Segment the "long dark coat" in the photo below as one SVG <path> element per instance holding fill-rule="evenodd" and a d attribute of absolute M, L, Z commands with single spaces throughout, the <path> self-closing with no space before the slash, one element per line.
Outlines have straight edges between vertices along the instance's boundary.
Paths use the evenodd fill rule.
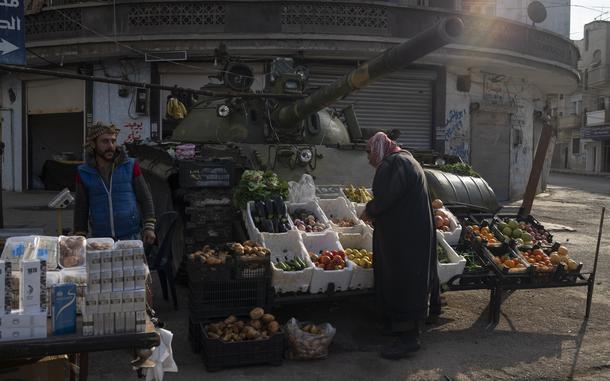
<path fill-rule="evenodd" d="M 425 319 L 427 314 L 428 298 L 436 271 L 435 238 L 426 179 L 422 168 L 409 152 L 403 151 L 385 157 L 376 170 L 372 188 L 374 199 L 366 205 L 366 213 L 374 220 L 373 254 L 377 299 L 384 317 L 394 322 L 401 322 Z"/>

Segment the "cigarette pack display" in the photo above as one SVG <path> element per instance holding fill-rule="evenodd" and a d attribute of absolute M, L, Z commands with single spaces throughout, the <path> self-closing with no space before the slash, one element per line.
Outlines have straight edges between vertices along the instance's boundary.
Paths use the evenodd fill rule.
<path fill-rule="evenodd" d="M 103 314 L 98 313 L 93 315 L 93 323 L 94 335 L 96 336 L 103 335 L 104 333 L 104 323 Z"/>
<path fill-rule="evenodd" d="M 110 311 L 110 307 L 111 293 L 109 292 L 103 292 L 99 294 L 98 309 L 98 313 L 101 314 L 109 313 Z"/>
<path fill-rule="evenodd" d="M 123 291 L 124 277 L 124 273 L 122 268 L 118 269 L 113 269 L 112 274 L 112 291 Z"/>
<path fill-rule="evenodd" d="M 139 247 L 140 248 L 134 248 L 133 251 L 133 266 L 136 267 L 141 267 L 145 265 L 145 253 L 143 248 Z"/>
<path fill-rule="evenodd" d="M 135 316 L 136 314 L 136 325 L 135 329 L 137 333 L 140 333 L 145 332 L 146 328 L 146 312 L 144 311 L 136 311 Z"/>
<path fill-rule="evenodd" d="M 89 251 L 86 255 L 87 267 L 87 271 L 90 272 L 97 272 L 101 271 L 101 264 L 102 252 L 100 251 Z"/>
<path fill-rule="evenodd" d="M 125 250 L 113 250 L 112 253 L 112 269 L 115 270 L 119 269 L 122 270 L 123 268 L 123 251 Z"/>
<path fill-rule="evenodd" d="M 47 303 L 46 302 L 46 261 L 36 260 L 25 260 L 21 262 L 20 281 L 20 290 L 19 294 L 20 300 L 20 309 L 26 312 L 46 312 Z"/>
<path fill-rule="evenodd" d="M 134 265 L 134 250 L 137 250 L 135 249 L 124 249 L 122 250 L 123 254 L 123 268 L 132 268 Z"/>
<path fill-rule="evenodd" d="M 115 333 L 118 334 L 122 334 L 126 332 L 125 313 L 125 312 L 114 313 L 115 321 Z"/>
<path fill-rule="evenodd" d="M 146 273 L 146 267 L 142 266 L 138 266 L 140 267 L 134 267 L 134 289 L 138 290 L 139 289 L 144 289 L 145 287 Z"/>
<path fill-rule="evenodd" d="M 105 313 L 104 315 L 103 313 L 104 329 L 104 334 L 107 335 L 111 335 L 115 333 L 115 326 L 114 313 Z"/>
<path fill-rule="evenodd" d="M 135 287 L 135 272 L 133 268 L 131 267 L 124 267 L 123 272 L 124 278 L 123 285 L 123 289 L 126 290 L 133 290 Z"/>
<path fill-rule="evenodd" d="M 113 288 L 113 272 L 111 271 L 102 271 L 100 276 L 101 280 L 101 284 L 100 291 L 103 292 L 111 292 Z"/>
<path fill-rule="evenodd" d="M 2 260 L 0 260 L 0 314 L 8 314 L 11 310 L 12 298 L 11 275 L 11 262 Z"/>
<path fill-rule="evenodd" d="M 85 297 L 85 308 L 83 312 L 83 315 L 92 315 L 98 313 L 98 307 L 100 294 L 98 293 L 88 293 Z"/>
<path fill-rule="evenodd" d="M 131 312 L 135 310 L 134 307 L 134 291 L 132 290 L 127 290 L 122 292 L 122 311 L 125 312 Z"/>
<path fill-rule="evenodd" d="M 125 328 L 127 333 L 131 333 L 135 332 L 135 325 L 136 321 L 135 316 L 135 312 L 133 311 L 128 311 L 130 312 L 125 312 Z"/>
<path fill-rule="evenodd" d="M 82 318 L 82 332 L 83 336 L 93 336 L 95 332 L 94 321 L 94 316 L 93 314 L 83 313 Z"/>
<path fill-rule="evenodd" d="M 25 340 L 30 339 L 32 334 L 32 328 L 0 328 L 0 341 L 4 341 Z"/>
<path fill-rule="evenodd" d="M 134 301 L 134 305 L 133 309 L 137 312 L 146 310 L 146 291 L 144 290 L 135 290 L 133 299 Z"/>
<path fill-rule="evenodd" d="M 87 275 L 87 289 L 89 293 L 97 293 L 101 292 L 101 272 L 97 271 L 89 271 Z"/>
<path fill-rule="evenodd" d="M 122 307 L 123 291 L 120 291 L 116 292 L 112 292 L 110 296 L 110 312 L 113 313 L 122 312 Z"/>
<path fill-rule="evenodd" d="M 47 327 L 45 326 L 43 327 L 32 327 L 31 330 L 31 338 L 33 339 L 46 338 L 47 336 Z"/>
<path fill-rule="evenodd" d="M 76 293 L 77 295 L 76 285 L 71 283 L 54 285 L 51 290 L 52 310 L 52 330 L 54 335 L 58 335 L 74 333 L 76 330 Z"/>
<path fill-rule="evenodd" d="M 112 269 L 112 265 L 113 251 L 111 250 L 104 250 L 100 252 L 101 258 L 101 271 L 111 271 Z"/>

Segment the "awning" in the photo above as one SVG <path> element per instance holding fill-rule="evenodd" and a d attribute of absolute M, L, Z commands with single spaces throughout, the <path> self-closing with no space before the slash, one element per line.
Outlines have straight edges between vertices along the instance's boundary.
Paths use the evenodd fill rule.
<path fill-rule="evenodd" d="M 602 125 L 604 126 L 588 127 L 583 127 L 581 130 L 581 137 L 585 139 L 589 139 L 600 140 L 610 139 L 610 125 Z"/>

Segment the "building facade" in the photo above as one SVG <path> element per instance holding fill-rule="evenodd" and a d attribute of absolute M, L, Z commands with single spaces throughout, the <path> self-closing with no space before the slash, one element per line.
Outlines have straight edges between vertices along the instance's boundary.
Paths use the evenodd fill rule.
<path fill-rule="evenodd" d="M 342 102 L 353 104 L 361 127 L 401 130 L 400 144 L 411 149 L 436 150 L 460 156 L 484 176 L 502 200 L 520 198 L 525 188 L 547 98 L 554 94 L 574 92 L 579 80 L 577 69 L 578 49 L 568 39 L 554 32 L 494 15 L 472 13 L 465 1 L 420 0 L 387 2 L 352 1 L 344 2 L 217 1 L 213 2 L 173 1 L 169 3 L 118 1 L 114 4 L 61 0 L 31 11 L 27 18 L 28 63 L 32 66 L 137 81 L 198 88 L 209 82 L 219 68 L 215 63 L 215 53 L 222 42 L 230 54 L 246 59 L 255 69 L 255 90 L 263 88 L 269 61 L 277 56 L 291 57 L 307 67 L 310 73 L 310 86 L 317 86 L 330 82 L 365 60 L 435 23 L 439 18 L 456 14 L 464 18 L 465 32 L 459 43 L 450 45 L 416 61 L 413 65 L 347 97 Z M 0 78 L 3 120 L 2 137 L 11 147 L 5 151 L 3 178 L 5 189 L 20 190 L 45 187 L 45 166 L 57 159 L 81 159 L 85 128 L 96 120 L 112 122 L 121 129 L 119 140 L 123 142 L 157 139 L 170 124 L 164 115 L 168 91 L 145 91 L 102 83 L 5 73 Z"/>

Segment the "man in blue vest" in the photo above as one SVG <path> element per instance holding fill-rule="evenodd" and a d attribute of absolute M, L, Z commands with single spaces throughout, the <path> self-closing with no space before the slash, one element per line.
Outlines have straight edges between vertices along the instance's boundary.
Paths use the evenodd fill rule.
<path fill-rule="evenodd" d="M 90 128 L 87 135 L 85 164 L 79 165 L 76 180 L 76 191 L 74 215 L 74 234 L 86 236 L 90 226 L 90 237 L 110 237 L 119 240 L 142 239 L 145 243 L 152 244 L 155 240 L 155 217 L 152 196 L 136 160 L 128 157 L 125 151 L 116 143 L 118 130 L 114 125 L 106 125 L 99 122 Z"/>

